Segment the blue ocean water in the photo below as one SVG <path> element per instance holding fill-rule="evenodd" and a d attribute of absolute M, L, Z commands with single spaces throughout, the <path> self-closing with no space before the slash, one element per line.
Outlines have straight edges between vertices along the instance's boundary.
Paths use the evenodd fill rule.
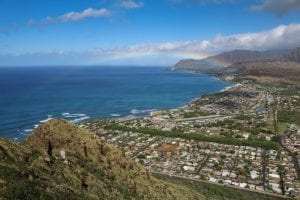
<path fill-rule="evenodd" d="M 108 118 L 131 115 L 143 115 L 154 109 L 168 108 L 172 108 L 183 105 L 194 98 L 205 94 L 218 91 L 231 84 L 229 83 L 220 81 L 211 76 L 178 71 L 172 71 L 166 68 L 158 67 L 70 67 L 0 67 L 0 136 L 6 137 L 17 140 L 22 140 L 39 124 L 50 118 L 64 118 L 74 122 L 79 122 L 91 118 Z"/>

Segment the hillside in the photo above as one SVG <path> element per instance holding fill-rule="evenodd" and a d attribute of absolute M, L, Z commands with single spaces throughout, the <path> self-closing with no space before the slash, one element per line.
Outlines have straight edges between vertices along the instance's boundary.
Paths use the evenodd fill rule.
<path fill-rule="evenodd" d="M 223 70 L 223 75 L 230 75 L 234 74 L 238 78 L 254 78 L 262 82 L 282 83 L 286 83 L 295 84 L 300 86 L 300 63 L 285 61 L 275 61 L 269 60 L 271 61 L 252 61 L 246 62 L 236 63 L 228 67 Z"/>
<path fill-rule="evenodd" d="M 188 59 L 179 61 L 174 67 L 174 69 L 195 71 L 196 72 L 217 74 L 219 76 L 230 76 L 234 75 L 237 79 L 244 78 L 253 78 L 261 82 L 284 83 L 300 85 L 300 48 L 289 50 L 259 51 L 237 50 L 226 52 L 199 60 Z"/>
<path fill-rule="evenodd" d="M 205 73 L 215 73 L 222 69 L 224 67 L 222 64 L 214 63 L 211 62 L 207 59 L 198 60 L 194 59 L 187 59 L 183 60 L 180 60 L 174 67 L 175 70 L 186 70 L 198 72 Z"/>
<path fill-rule="evenodd" d="M 238 78 L 254 78 L 262 82 L 283 83 L 288 83 L 293 84 L 300 85 L 300 48 L 296 48 L 298 49 L 291 50 L 286 53 L 282 56 L 276 59 L 264 60 L 258 60 L 238 62 L 234 63 L 227 67 L 221 70 L 223 75 L 234 75 Z"/>
<path fill-rule="evenodd" d="M 205 73 L 215 73 L 219 72 L 222 68 L 232 65 L 233 63 L 240 62 L 258 60 L 267 60 L 274 59 L 278 58 L 287 52 L 283 50 L 263 51 L 238 50 L 235 50 L 226 52 L 213 56 L 212 56 L 199 60 L 190 59 L 182 60 L 175 64 L 174 69 L 186 70 L 190 70 Z"/>
<path fill-rule="evenodd" d="M 293 50 L 292 50 L 287 53 L 283 55 L 282 60 L 285 61 L 295 62 L 300 63 L 300 48 L 298 48 Z"/>
<path fill-rule="evenodd" d="M 79 127 L 66 121 L 53 119 L 45 124 L 41 125 L 22 143 L 18 143 L 0 138 L 0 197 L 4 199 L 166 199 L 204 199 L 203 196 L 184 186 L 180 186 L 157 179 L 151 176 L 147 170 L 124 155 L 124 153 L 112 146 L 104 143 L 98 137 Z"/>

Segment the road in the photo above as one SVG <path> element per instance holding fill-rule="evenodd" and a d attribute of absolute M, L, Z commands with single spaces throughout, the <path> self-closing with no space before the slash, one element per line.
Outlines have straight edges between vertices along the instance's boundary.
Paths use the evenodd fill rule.
<path fill-rule="evenodd" d="M 180 118 L 173 120 L 176 122 L 194 121 L 199 120 L 213 120 L 225 118 L 230 118 L 233 116 L 231 115 L 211 115 L 209 116 L 203 116 L 188 118 Z"/>
<path fill-rule="evenodd" d="M 289 130 L 284 133 L 285 134 L 280 135 L 279 143 L 281 147 L 291 155 L 293 160 L 295 171 L 296 169 L 297 175 L 297 179 L 300 180 L 300 163 L 299 163 L 296 155 L 292 152 L 284 145 L 284 141 L 283 141 L 285 137 L 289 137 L 293 132 Z"/>
<path fill-rule="evenodd" d="M 267 192 L 263 191 L 252 190 L 250 189 L 237 187 L 235 186 L 222 184 L 216 183 L 211 182 L 197 179 L 188 178 L 180 176 L 174 175 L 164 174 L 159 172 L 151 171 L 151 173 L 155 175 L 155 174 L 167 177 L 175 178 L 184 180 L 189 181 L 203 183 L 207 184 L 216 185 L 227 187 L 234 189 L 240 190 L 243 191 L 251 192 L 261 194 L 267 195 L 279 198 L 286 199 L 292 199 L 289 197 L 277 194 Z"/>

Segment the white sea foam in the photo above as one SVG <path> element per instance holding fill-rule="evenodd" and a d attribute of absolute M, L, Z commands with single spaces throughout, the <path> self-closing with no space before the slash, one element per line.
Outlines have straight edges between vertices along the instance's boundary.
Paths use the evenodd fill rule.
<path fill-rule="evenodd" d="M 84 117 L 87 115 L 85 114 L 80 113 L 78 114 L 74 114 L 66 113 L 62 113 L 62 115 L 66 118 L 73 118 L 80 117 Z"/>
<path fill-rule="evenodd" d="M 76 123 L 78 123 L 85 120 L 91 118 L 85 115 L 84 117 L 79 118 L 72 120 L 71 121 L 71 122 Z"/>
<path fill-rule="evenodd" d="M 120 117 L 122 115 L 113 113 L 111 114 L 110 115 L 110 116 L 115 117 Z"/>
<path fill-rule="evenodd" d="M 75 114 L 71 114 L 67 112 L 63 113 L 60 114 L 65 118 L 72 118 L 67 121 L 69 121 L 74 123 L 78 123 L 85 120 L 91 118 L 85 114 L 81 113 Z M 33 129 L 36 129 L 40 124 L 45 123 L 52 119 L 52 115 L 47 115 L 48 118 L 43 120 L 39 121 L 39 124 L 34 124 L 33 127 L 35 128 L 31 129 L 26 129 L 23 131 L 25 136 L 26 134 L 24 133 L 28 133 L 33 131 Z"/>
<path fill-rule="evenodd" d="M 51 120 L 52 119 L 54 118 L 49 117 L 51 118 L 48 118 L 44 120 L 38 121 L 41 123 L 45 123 Z"/>
<path fill-rule="evenodd" d="M 137 114 L 141 113 L 141 111 L 136 109 L 133 109 L 129 112 L 132 114 Z"/>
<path fill-rule="evenodd" d="M 74 118 L 69 120 L 69 121 L 75 123 L 77 123 L 85 120 L 91 118 L 85 114 L 81 113 L 74 113 L 74 114 L 67 112 L 63 113 L 60 114 L 65 118 Z"/>
<path fill-rule="evenodd" d="M 238 83 L 231 86 L 228 86 L 223 89 L 220 90 L 220 92 L 224 92 L 236 87 L 240 86 L 241 84 Z"/>
<path fill-rule="evenodd" d="M 129 113 L 133 115 L 145 113 L 148 113 L 157 110 L 155 109 L 146 109 L 144 110 L 132 109 Z"/>

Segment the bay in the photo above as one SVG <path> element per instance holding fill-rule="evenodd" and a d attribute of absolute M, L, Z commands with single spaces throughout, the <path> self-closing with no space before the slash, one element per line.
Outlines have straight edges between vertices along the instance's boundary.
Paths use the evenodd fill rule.
<path fill-rule="evenodd" d="M 37 125 L 46 121 L 51 118 L 63 118 L 77 123 L 89 119 L 122 117 L 130 115 L 147 115 L 150 111 L 158 109 L 174 108 L 181 106 L 195 98 L 202 95 L 216 92 L 226 87 L 231 85 L 231 83 L 218 80 L 214 77 L 208 75 L 191 73 L 182 71 L 171 71 L 170 69 L 162 67 L 135 67 L 129 66 L 125 67 L 99 66 L 58 66 L 54 67 L 37 66 L 33 67 L 0 67 L 0 136 L 22 141 Z"/>

